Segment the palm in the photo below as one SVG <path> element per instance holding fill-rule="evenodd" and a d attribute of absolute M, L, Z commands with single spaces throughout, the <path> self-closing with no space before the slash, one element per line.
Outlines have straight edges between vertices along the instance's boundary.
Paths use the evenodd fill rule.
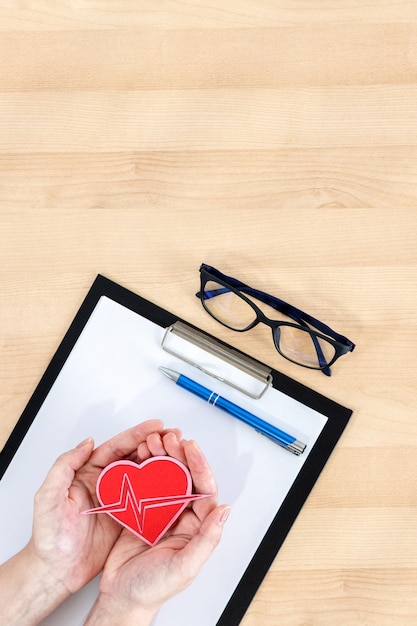
<path fill-rule="evenodd" d="M 54 498 L 49 499 L 43 498 L 37 502 L 34 529 L 34 537 L 39 550 L 50 564 L 51 568 L 57 567 L 65 571 L 65 581 L 68 588 L 72 593 L 99 572 L 103 565 L 105 557 L 110 551 L 120 532 L 120 526 L 108 516 L 79 515 L 83 511 L 88 509 L 96 503 L 95 493 L 95 485 L 99 472 L 98 468 L 89 467 L 77 473 L 76 477 L 68 492 L 68 496 L 62 499 Z"/>
<path fill-rule="evenodd" d="M 83 471 L 79 472 L 69 492 L 68 505 L 69 520 L 72 522 L 71 527 L 67 529 L 69 542 L 74 544 L 75 548 L 84 555 L 84 576 L 93 577 L 102 568 L 104 560 L 103 556 L 108 554 L 120 533 L 120 527 L 113 519 L 106 515 L 80 515 L 80 513 L 98 505 L 95 488 L 101 468 L 87 468 Z"/>
<path fill-rule="evenodd" d="M 179 560 L 181 551 L 199 531 L 201 522 L 191 509 L 182 514 L 177 523 L 172 527 L 158 544 L 152 547 L 143 542 L 129 531 L 124 529 L 115 544 L 107 560 L 103 573 L 101 584 L 102 589 L 111 588 L 113 592 L 122 594 L 131 593 L 130 599 L 143 605 L 161 601 L 161 592 L 165 600 L 186 586 L 187 580 L 178 585 L 177 569 L 174 564 Z"/>

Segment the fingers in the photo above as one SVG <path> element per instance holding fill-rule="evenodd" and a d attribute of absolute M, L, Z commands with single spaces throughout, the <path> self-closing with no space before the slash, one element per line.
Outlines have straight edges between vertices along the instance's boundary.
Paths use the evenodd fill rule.
<path fill-rule="evenodd" d="M 202 499 L 194 502 L 192 508 L 201 521 L 210 513 L 217 504 L 217 485 L 214 476 L 204 455 L 195 441 L 186 441 L 183 445 L 186 462 L 190 470 L 195 490 L 197 493 L 212 494 L 212 497 Z"/>
<path fill-rule="evenodd" d="M 195 491 L 198 493 L 209 494 L 213 497 L 206 498 L 196 501 L 192 505 L 193 510 L 201 522 L 210 513 L 217 504 L 217 484 L 207 461 L 199 447 L 195 441 L 190 441 L 180 440 L 175 431 L 166 431 L 165 434 L 159 433 L 153 433 L 148 436 L 145 442 L 140 443 L 137 450 L 138 458 L 138 462 L 141 463 L 153 456 L 163 456 L 168 455 L 187 465 L 190 471 Z"/>
<path fill-rule="evenodd" d="M 164 423 L 160 420 L 149 420 L 124 431 L 96 448 L 91 457 L 91 462 L 98 467 L 104 467 L 112 462 L 127 458 L 135 451 L 141 443 L 146 441 L 147 437 L 153 432 L 162 431 Z"/>
<path fill-rule="evenodd" d="M 172 457 L 185 464 L 187 464 L 186 457 L 184 451 L 184 447 L 185 441 L 178 438 L 173 432 L 165 434 L 163 441 L 167 454 Z"/>
<path fill-rule="evenodd" d="M 186 463 L 185 455 L 183 451 L 183 446 L 181 438 L 181 431 L 178 429 L 168 429 L 160 433 L 156 432 L 150 434 L 145 441 L 140 443 L 137 450 L 139 464 L 153 456 L 163 456 L 168 455 L 184 463 Z"/>
<path fill-rule="evenodd" d="M 163 456 L 167 455 L 160 433 L 153 433 L 148 436 L 146 442 L 150 452 L 153 456 L 157 456 L 161 455 Z"/>

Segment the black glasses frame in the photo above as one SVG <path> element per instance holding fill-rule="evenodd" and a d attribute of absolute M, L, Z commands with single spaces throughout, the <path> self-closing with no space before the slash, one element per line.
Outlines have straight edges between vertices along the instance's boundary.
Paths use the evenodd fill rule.
<path fill-rule="evenodd" d="M 325 375 L 330 376 L 331 372 L 330 366 L 341 356 L 355 349 L 355 344 L 344 336 L 339 334 L 322 322 L 280 299 L 259 290 L 255 289 L 236 279 L 225 275 L 215 268 L 203 263 L 200 267 L 201 289 L 195 296 L 199 297 L 204 308 L 214 319 L 226 327 L 237 332 L 246 332 L 260 323 L 264 323 L 271 328 L 275 347 L 281 356 L 296 364 L 309 369 L 321 370 Z M 214 315 L 206 305 L 205 286 L 209 280 L 214 280 L 226 289 L 219 290 L 217 295 L 231 291 L 244 300 L 255 312 L 256 318 L 246 327 L 242 329 L 237 329 L 223 322 Z M 290 358 L 280 350 L 277 330 L 283 326 L 299 328 L 310 334 L 317 354 L 318 366 L 312 366 L 301 363 Z M 294 320 L 294 322 L 279 321 L 268 318 L 254 302 L 244 295 L 245 293 L 270 306 L 281 313 Z M 320 345 L 319 339 L 327 342 L 332 345 L 335 353 L 332 359 L 327 363 Z M 209 298 L 213 297 L 213 291 Z"/>

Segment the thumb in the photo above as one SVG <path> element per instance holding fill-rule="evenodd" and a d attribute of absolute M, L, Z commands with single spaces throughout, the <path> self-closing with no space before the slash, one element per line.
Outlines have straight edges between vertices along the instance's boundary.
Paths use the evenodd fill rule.
<path fill-rule="evenodd" d="M 75 448 L 60 455 L 54 463 L 49 471 L 41 488 L 43 490 L 49 490 L 50 495 L 56 492 L 57 496 L 64 494 L 70 487 L 75 476 L 75 472 L 81 468 L 87 461 L 90 457 L 94 446 L 94 442 L 92 438 L 88 438 L 80 443 Z"/>

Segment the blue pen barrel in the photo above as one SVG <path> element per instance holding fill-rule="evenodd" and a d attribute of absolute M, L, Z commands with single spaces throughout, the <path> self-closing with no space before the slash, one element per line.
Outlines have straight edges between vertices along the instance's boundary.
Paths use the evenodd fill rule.
<path fill-rule="evenodd" d="M 183 375 L 180 375 L 176 382 L 177 385 L 187 390 L 201 398 L 208 401 L 211 396 L 213 396 L 213 392 L 209 389 L 205 387 Z"/>
<path fill-rule="evenodd" d="M 224 411 L 243 422 L 249 425 L 262 434 L 267 436 L 282 446 L 289 446 L 297 441 L 296 438 L 288 434 L 258 417 L 247 411 L 241 407 L 222 397 L 205 387 L 183 375 L 180 375 L 176 382 L 177 385 L 187 390 L 211 404 Z"/>
<path fill-rule="evenodd" d="M 282 444 L 289 445 L 295 442 L 296 438 L 280 430 L 242 408 L 219 396 L 215 405 L 240 420 L 250 425 L 259 432 L 266 435 Z"/>

